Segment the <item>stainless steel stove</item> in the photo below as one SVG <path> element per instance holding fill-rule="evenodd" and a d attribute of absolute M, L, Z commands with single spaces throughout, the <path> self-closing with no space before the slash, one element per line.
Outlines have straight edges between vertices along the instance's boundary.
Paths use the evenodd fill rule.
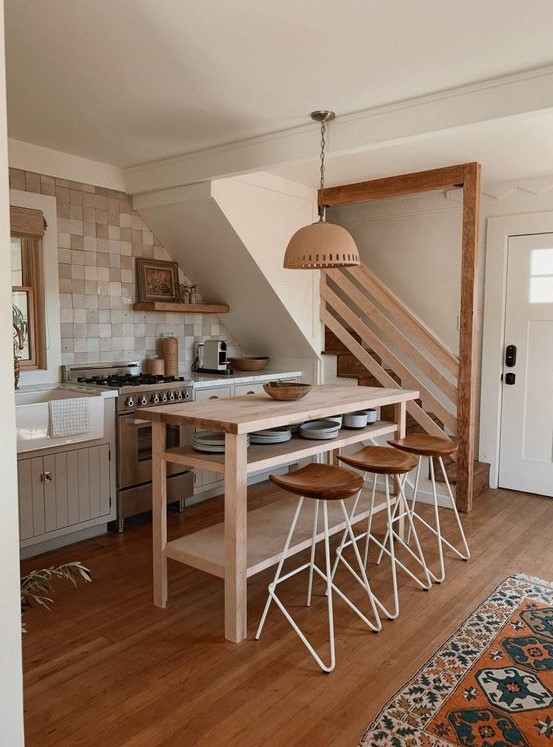
<path fill-rule="evenodd" d="M 116 431 L 117 517 L 118 530 L 123 531 L 125 518 L 150 510 L 152 505 L 152 444 L 151 423 L 135 417 L 135 409 L 164 404 L 182 404 L 193 399 L 193 387 L 191 381 L 181 377 L 155 376 L 142 373 L 139 362 L 119 363 L 78 364 L 62 366 L 62 381 L 98 389 L 117 389 L 116 410 L 117 414 Z M 182 466 L 167 463 L 167 504 L 178 502 L 180 510 L 184 510 L 185 498 L 193 494 L 193 471 Z M 175 426 L 167 426 L 167 448 L 177 447 L 188 441 L 188 430 Z"/>

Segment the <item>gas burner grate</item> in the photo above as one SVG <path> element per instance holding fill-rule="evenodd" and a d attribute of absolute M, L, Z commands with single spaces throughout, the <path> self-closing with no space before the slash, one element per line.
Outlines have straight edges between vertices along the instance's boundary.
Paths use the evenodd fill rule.
<path fill-rule="evenodd" d="M 83 377 L 78 377 L 78 382 L 103 386 L 114 387 L 153 385 L 184 381 L 184 377 L 141 374 L 137 375 L 129 374 L 124 374 L 120 375 L 114 375 L 104 376 L 98 375 L 87 378 Z"/>

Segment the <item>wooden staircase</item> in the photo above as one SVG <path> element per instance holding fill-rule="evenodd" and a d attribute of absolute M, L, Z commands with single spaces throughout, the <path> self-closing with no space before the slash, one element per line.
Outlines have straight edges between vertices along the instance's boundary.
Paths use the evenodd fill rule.
<path fill-rule="evenodd" d="M 462 217 L 459 273 L 460 283 L 458 352 L 454 352 L 389 288 L 365 265 L 321 270 L 321 322 L 336 335 L 384 388 L 397 386 L 388 369 L 400 376 L 403 388 L 419 390 L 422 403 L 408 402 L 407 411 L 427 434 L 454 436 L 458 445 L 456 455 L 458 476 L 457 481 L 456 502 L 460 511 L 469 512 L 472 507 L 474 482 L 477 338 L 475 333 L 480 212 L 480 164 L 472 162 L 419 172 L 398 175 L 319 190 L 319 204 L 329 208 L 438 190 L 462 187 Z M 375 352 L 386 363 L 380 366 L 364 347 Z M 428 413 L 433 413 L 442 425 L 442 429 Z M 349 333 L 355 331 L 357 339 Z"/>
<path fill-rule="evenodd" d="M 336 356 L 336 373 L 338 377 L 355 378 L 360 386 L 383 386 L 379 381 L 339 338 L 335 333 L 325 326 L 325 337 L 323 354 Z M 475 499 L 489 487 L 489 480 L 490 464 L 474 461 L 473 482 L 473 498 Z M 457 481 L 457 463 L 449 458 L 444 461 L 449 481 L 454 486 Z M 425 430 L 411 413 L 407 413 L 406 424 L 407 433 L 418 432 L 425 432 Z M 393 407 L 382 409 L 381 415 L 383 419 L 394 419 Z M 390 369 L 386 369 L 386 374 L 401 387 L 401 377 Z M 381 366 L 382 360 L 374 351 L 365 347 L 366 352 Z M 441 430 L 444 426 L 437 417 L 431 413 L 427 413 Z M 437 461 L 434 466 L 437 481 L 443 481 Z M 349 332 L 359 345 L 363 345 L 359 335 L 350 329 Z M 417 399 L 417 404 L 421 406 L 421 401 Z"/>

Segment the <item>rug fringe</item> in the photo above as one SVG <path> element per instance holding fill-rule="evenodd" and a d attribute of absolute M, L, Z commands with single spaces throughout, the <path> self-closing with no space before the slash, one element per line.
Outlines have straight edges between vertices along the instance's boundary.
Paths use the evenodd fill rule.
<path fill-rule="evenodd" d="M 553 589 L 553 582 L 548 581 L 541 579 L 537 577 L 531 576 L 524 574 L 515 574 L 512 578 L 542 586 L 548 588 Z"/>

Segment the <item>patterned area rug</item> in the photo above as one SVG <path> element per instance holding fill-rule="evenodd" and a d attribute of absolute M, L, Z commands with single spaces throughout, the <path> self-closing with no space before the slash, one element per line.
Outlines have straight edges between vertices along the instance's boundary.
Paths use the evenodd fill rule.
<path fill-rule="evenodd" d="M 362 738 L 359 747 L 482 747 L 553 747 L 553 584 L 537 579 L 519 575 L 506 579 L 470 616 L 459 629 L 418 672 L 406 686 L 389 701 Z"/>

